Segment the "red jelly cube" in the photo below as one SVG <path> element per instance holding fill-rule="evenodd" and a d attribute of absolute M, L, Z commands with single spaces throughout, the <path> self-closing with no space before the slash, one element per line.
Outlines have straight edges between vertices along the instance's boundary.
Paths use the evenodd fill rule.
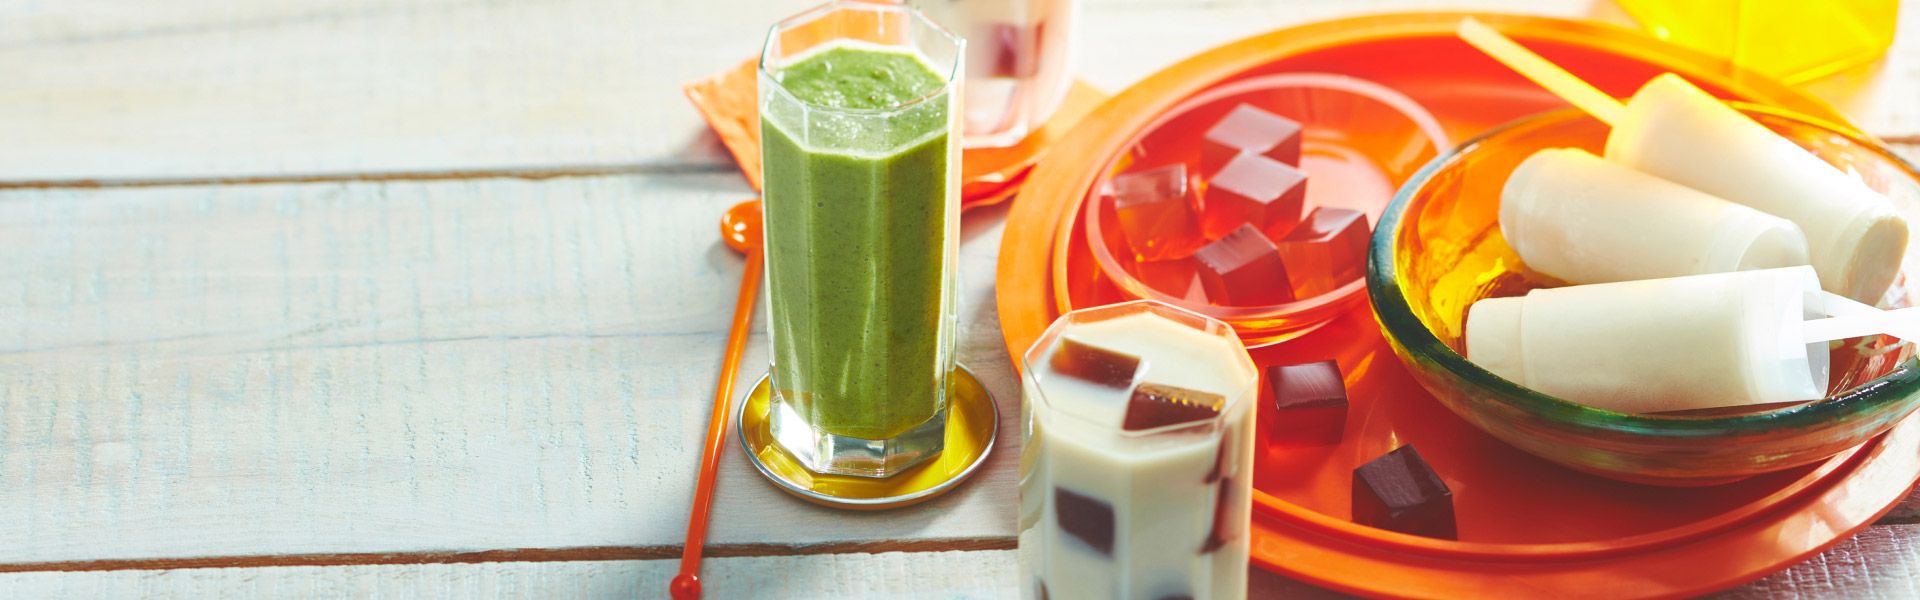
<path fill-rule="evenodd" d="M 1207 295 L 1204 290 L 1204 285 L 1196 272 L 1194 275 L 1189 278 L 1189 283 L 1186 291 L 1179 295 L 1181 299 L 1191 303 L 1203 305 L 1210 303 Z"/>
<path fill-rule="evenodd" d="M 1257 230 L 1266 231 L 1290 227 L 1300 220 L 1306 191 L 1307 175 L 1300 170 L 1258 154 L 1242 154 L 1235 157 L 1210 180 L 1202 197 L 1203 211 L 1202 217 L 1203 233 L 1210 239 L 1217 239 L 1243 224 L 1252 224 Z"/>
<path fill-rule="evenodd" d="M 1198 275 L 1196 263 L 1192 258 L 1175 259 L 1136 263 L 1134 272 L 1140 281 L 1158 292 L 1198 304 L 1208 304 L 1208 299 Z"/>
<path fill-rule="evenodd" d="M 1451 491 L 1411 445 L 1406 445 L 1386 454 L 1354 470 L 1352 489 L 1352 514 L 1354 523 L 1402 533 L 1444 539 L 1457 539 L 1457 532 Z"/>
<path fill-rule="evenodd" d="M 980 47 L 969 60 L 986 60 L 986 65 L 991 65 L 990 76 L 998 78 L 1022 78 L 1035 76 L 1039 70 L 1044 21 L 1028 25 L 1008 23 L 995 23 L 989 26 L 990 33 L 986 40 L 969 40 L 970 44 L 978 43 Z"/>
<path fill-rule="evenodd" d="M 1344 208 L 1318 207 L 1305 220 L 1274 241 L 1286 265 L 1294 293 L 1300 297 L 1309 297 L 1331 291 L 1364 276 L 1369 229 L 1365 212 Z"/>
<path fill-rule="evenodd" d="M 1284 447 L 1331 445 L 1341 442 L 1348 413 L 1348 400 L 1341 373 L 1335 361 L 1325 361 L 1295 365 L 1276 365 L 1267 367 L 1264 374 L 1275 408 L 1268 436 L 1270 445 Z"/>
<path fill-rule="evenodd" d="M 1204 133 L 1201 161 L 1201 174 L 1211 177 L 1238 155 L 1245 153 L 1259 154 L 1284 164 L 1298 166 L 1301 150 L 1301 124 L 1251 105 L 1239 105 Z"/>
<path fill-rule="evenodd" d="M 1243 225 L 1194 253 L 1200 279 L 1208 297 L 1214 304 L 1237 306 L 1260 306 L 1291 302 L 1294 298 L 1285 267 L 1276 248 L 1261 232 L 1250 225 Z"/>
<path fill-rule="evenodd" d="M 1194 197 L 1198 186 L 1189 178 L 1185 165 L 1175 164 L 1148 170 L 1115 176 L 1111 182 L 1116 214 L 1125 238 L 1136 259 L 1142 261 L 1152 261 L 1187 256 L 1203 240 L 1198 236 L 1193 213 Z"/>

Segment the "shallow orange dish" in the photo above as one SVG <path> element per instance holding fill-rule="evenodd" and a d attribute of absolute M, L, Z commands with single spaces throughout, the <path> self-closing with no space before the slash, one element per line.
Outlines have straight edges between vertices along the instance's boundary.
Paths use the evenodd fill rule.
<path fill-rule="evenodd" d="M 1462 421 L 1420 387 L 1390 350 L 1371 311 L 1361 306 L 1296 339 L 1251 352 L 1263 366 L 1336 359 L 1345 374 L 1351 413 L 1339 445 L 1293 451 L 1261 450 L 1256 456 L 1252 562 L 1262 568 L 1341 591 L 1375 596 L 1625 598 L 1690 596 L 1737 585 L 1789 566 L 1860 530 L 1904 497 L 1920 473 L 1920 422 L 1909 418 L 1886 434 L 1825 461 L 1711 487 L 1667 488 L 1621 482 L 1566 469 L 1511 447 Z M 1093 112 L 1034 169 L 1008 219 L 996 284 L 1003 331 L 1011 354 L 1018 356 L 1059 313 L 1064 288 L 1074 308 L 1125 300 L 1094 262 L 1080 230 L 1068 223 L 1100 171 L 1100 162 L 1173 105 L 1223 83 L 1270 73 L 1310 71 L 1349 75 L 1391 87 L 1427 107 L 1452 139 L 1466 139 L 1493 126 L 1567 105 L 1452 36 L 1461 13 L 1421 13 L 1351 18 L 1286 29 L 1228 44 L 1154 74 Z M 1844 118 L 1815 98 L 1754 75 L 1736 72 L 1725 62 L 1617 27 L 1557 19 L 1500 15 L 1474 15 L 1613 95 L 1625 97 L 1658 72 L 1674 71 L 1719 96 L 1785 108 L 1839 123 Z M 1460 541 L 1428 539 L 1358 526 L 1349 521 L 1351 469 L 1389 450 L 1411 442 L 1454 490 Z"/>

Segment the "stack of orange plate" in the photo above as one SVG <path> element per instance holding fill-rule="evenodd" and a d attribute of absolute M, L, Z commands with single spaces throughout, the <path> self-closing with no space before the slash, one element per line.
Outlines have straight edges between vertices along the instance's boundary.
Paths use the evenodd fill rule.
<path fill-rule="evenodd" d="M 1739 585 L 1798 562 L 1865 527 L 1904 497 L 1920 474 L 1920 420 L 1909 419 L 1885 435 L 1824 462 L 1715 487 L 1667 488 L 1619 482 L 1564 469 L 1505 445 L 1455 417 L 1412 380 L 1384 342 L 1372 314 L 1362 305 L 1301 337 L 1253 351 L 1261 365 L 1336 359 L 1347 373 L 1351 411 L 1345 439 L 1338 447 L 1257 453 L 1253 561 L 1259 567 L 1338 590 L 1380 596 L 1630 598 L 1692 595 Z M 1526 115 L 1564 107 L 1559 100 L 1452 37 L 1460 12 L 1374 16 L 1325 22 L 1265 34 L 1226 45 L 1170 67 L 1116 96 L 1058 141 L 1026 180 L 1008 220 L 997 278 L 999 312 L 1009 351 L 1017 357 L 1057 315 L 1066 310 L 1129 299 L 1100 273 L 1077 216 L 1101 168 L 1127 140 L 1172 106 L 1216 86 L 1264 74 L 1310 71 L 1348 75 L 1386 85 L 1424 105 L 1455 140 Z M 1474 15 L 1615 96 L 1627 96 L 1658 72 L 1673 71 L 1723 97 L 1777 106 L 1841 123 L 1845 118 L 1812 97 L 1715 59 L 1617 27 L 1557 19 L 1496 15 Z M 1349 521 L 1350 471 L 1356 466 L 1404 443 L 1415 443 L 1454 491 L 1461 540 L 1436 540 L 1357 526 Z"/>

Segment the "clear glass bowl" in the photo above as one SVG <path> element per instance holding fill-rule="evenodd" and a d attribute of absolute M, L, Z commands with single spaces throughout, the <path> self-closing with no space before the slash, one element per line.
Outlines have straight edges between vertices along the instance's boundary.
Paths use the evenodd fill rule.
<path fill-rule="evenodd" d="M 1204 130 L 1237 106 L 1248 103 L 1302 124 L 1300 168 L 1309 175 L 1303 213 L 1321 205 L 1365 211 L 1369 225 L 1377 223 L 1396 189 L 1450 142 L 1436 120 L 1419 104 L 1392 89 L 1350 76 L 1315 73 L 1285 73 L 1252 77 L 1213 87 L 1174 106 L 1141 130 L 1107 161 L 1085 200 L 1084 214 L 1087 243 L 1101 269 L 1130 297 L 1161 301 L 1230 323 L 1248 345 L 1268 343 L 1301 335 L 1338 316 L 1359 301 L 1364 287 L 1361 277 L 1324 293 L 1283 304 L 1260 306 L 1226 306 L 1192 302 L 1181 297 L 1186 290 L 1159 290 L 1144 279 L 1121 231 L 1111 196 L 1102 193 L 1112 176 L 1178 163 L 1196 169 Z"/>
<path fill-rule="evenodd" d="M 1529 117 L 1492 130 L 1433 160 L 1399 191 L 1376 228 L 1370 246 L 1367 288 L 1383 333 L 1417 380 L 1449 409 L 1473 425 L 1525 451 L 1572 468 L 1617 479 L 1667 485 L 1710 485 L 1825 459 L 1880 434 L 1920 406 L 1920 371 L 1913 346 L 1885 336 L 1847 340 L 1832 349 L 1833 379 L 1826 400 L 1786 405 L 1767 405 L 1670 414 L 1627 414 L 1602 410 L 1548 396 L 1493 375 L 1462 357 L 1465 309 L 1480 298 L 1520 295 L 1549 283 L 1524 273 L 1497 228 L 1499 192 L 1511 170 L 1534 151 L 1552 147 L 1579 147 L 1600 155 L 1608 128 L 1585 114 L 1568 109 Z M 1769 108 L 1735 102 L 1739 110 L 1890 197 L 1908 220 L 1920 222 L 1920 173 L 1876 141 L 1852 129 Z M 1916 297 L 1916 246 L 1910 248 L 1883 306 L 1910 307 Z"/>

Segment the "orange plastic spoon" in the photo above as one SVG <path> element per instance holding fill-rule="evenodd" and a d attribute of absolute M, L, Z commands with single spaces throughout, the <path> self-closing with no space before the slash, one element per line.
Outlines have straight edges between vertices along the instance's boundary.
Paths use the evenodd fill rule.
<path fill-rule="evenodd" d="M 720 222 L 722 237 L 729 247 L 744 254 L 746 260 L 732 324 L 729 334 L 710 422 L 679 572 L 670 582 L 670 596 L 676 600 L 694 600 L 701 595 L 698 573 L 717 465 L 732 408 L 733 384 L 752 317 L 762 266 L 762 204 L 759 199 L 736 204 L 724 214 Z"/>

